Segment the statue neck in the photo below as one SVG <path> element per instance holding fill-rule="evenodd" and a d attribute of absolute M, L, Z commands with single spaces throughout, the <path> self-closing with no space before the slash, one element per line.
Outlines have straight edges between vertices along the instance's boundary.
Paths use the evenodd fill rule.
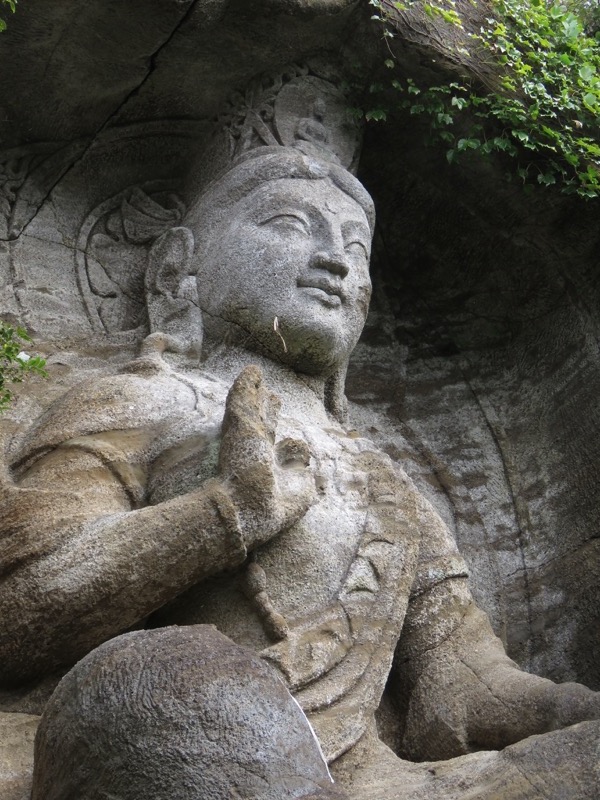
<path fill-rule="evenodd" d="M 296 372 L 288 367 L 259 354 L 235 345 L 228 344 L 218 346 L 211 351 L 202 365 L 204 371 L 229 383 L 233 382 L 243 368 L 251 364 L 257 364 L 262 370 L 266 386 L 281 397 L 283 414 L 296 418 L 307 415 L 313 423 L 332 424 L 324 404 L 325 379 L 317 376 L 311 376 Z"/>

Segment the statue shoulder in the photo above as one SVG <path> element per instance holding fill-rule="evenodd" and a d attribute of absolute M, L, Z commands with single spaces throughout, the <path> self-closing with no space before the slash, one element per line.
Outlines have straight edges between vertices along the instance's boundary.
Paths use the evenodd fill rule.
<path fill-rule="evenodd" d="M 195 380 L 180 374 L 163 363 L 148 359 L 136 359 L 128 364 L 118 373 L 82 382 L 74 387 L 50 406 L 27 431 L 19 443 L 17 452 L 11 454 L 11 462 L 16 465 L 29 463 L 43 453 L 73 439 L 115 431 L 144 431 L 148 438 L 156 438 L 179 420 L 194 414 L 200 419 L 205 415 L 203 406 L 218 406 L 220 392 L 207 391 L 201 376 Z"/>

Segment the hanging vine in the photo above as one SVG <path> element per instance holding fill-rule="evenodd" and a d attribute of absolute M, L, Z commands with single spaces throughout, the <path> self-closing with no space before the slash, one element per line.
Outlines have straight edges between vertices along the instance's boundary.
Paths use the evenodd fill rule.
<path fill-rule="evenodd" d="M 600 31 L 600 12 L 597 5 L 584 0 L 567 2 L 538 0 L 493 0 L 479 30 L 466 33 L 474 49 L 493 60 L 500 83 L 493 89 L 466 75 L 448 83 L 426 85 L 409 78 L 392 78 L 392 85 L 398 94 L 400 107 L 429 119 L 432 142 L 444 145 L 448 161 L 453 162 L 468 151 L 487 155 L 500 151 L 515 159 L 517 174 L 526 184 L 559 185 L 562 191 L 593 199 L 600 195 Z M 389 43 L 398 31 L 400 13 L 419 6 L 427 15 L 463 29 L 461 6 L 452 0 L 437 2 L 368 0 L 375 10 L 373 17 L 383 25 L 383 35 Z M 391 47 L 385 66 L 396 69 L 396 60 Z M 382 119 L 386 113 L 376 109 L 370 112 L 370 119 Z M 468 48 L 462 47 L 464 56 L 469 56 Z"/>
<path fill-rule="evenodd" d="M 15 13 L 16 10 L 17 0 L 1 0 L 1 4 L 0 8 L 6 7 L 11 13 Z M 5 19 L 0 16 L 0 32 L 4 31 L 7 26 Z"/>

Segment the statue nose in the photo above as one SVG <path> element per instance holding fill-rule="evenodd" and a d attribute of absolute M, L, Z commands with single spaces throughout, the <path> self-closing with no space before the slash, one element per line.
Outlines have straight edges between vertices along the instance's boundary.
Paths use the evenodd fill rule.
<path fill-rule="evenodd" d="M 339 276 L 343 278 L 349 273 L 349 265 L 344 251 L 334 250 L 329 251 L 321 250 L 314 253 L 311 260 L 310 267 L 317 269 L 322 269 Z"/>

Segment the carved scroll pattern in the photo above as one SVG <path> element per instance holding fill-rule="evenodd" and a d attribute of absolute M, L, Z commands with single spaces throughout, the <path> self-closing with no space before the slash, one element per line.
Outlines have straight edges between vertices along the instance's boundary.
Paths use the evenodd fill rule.
<path fill-rule="evenodd" d="M 31 221 L 54 186 L 87 147 L 89 140 L 79 140 L 68 144 L 52 142 L 43 142 L 16 148 L 0 153 L 0 239 L 10 240 L 18 237 L 26 226 Z"/>
<path fill-rule="evenodd" d="M 94 329 L 111 333 L 133 329 L 147 324 L 144 294 L 144 275 L 147 265 L 148 251 L 153 241 L 168 229 L 181 223 L 185 208 L 178 196 L 171 191 L 174 186 L 165 181 L 155 181 L 142 187 L 129 187 L 94 209 L 82 225 L 76 250 L 78 280 L 90 320 Z"/>

